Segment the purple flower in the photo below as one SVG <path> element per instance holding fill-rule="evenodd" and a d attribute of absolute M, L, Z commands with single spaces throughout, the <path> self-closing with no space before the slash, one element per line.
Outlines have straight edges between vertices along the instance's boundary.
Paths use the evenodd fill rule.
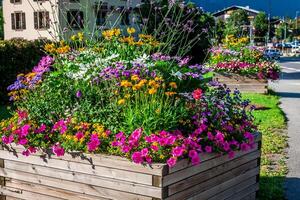
<path fill-rule="evenodd" d="M 79 89 L 76 93 L 76 97 L 79 98 L 83 97 L 82 96 L 82 93 Z"/>

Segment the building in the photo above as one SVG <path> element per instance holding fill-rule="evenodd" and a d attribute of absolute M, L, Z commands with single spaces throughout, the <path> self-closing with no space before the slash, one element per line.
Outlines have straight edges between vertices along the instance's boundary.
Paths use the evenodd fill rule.
<path fill-rule="evenodd" d="M 252 9 L 248 6 L 244 7 L 243 6 L 239 6 L 233 5 L 235 6 L 231 6 L 219 11 L 218 11 L 214 13 L 213 12 L 213 16 L 218 19 L 220 19 L 226 21 L 230 16 L 233 11 L 241 9 L 246 11 L 250 19 L 254 19 L 255 17 L 260 11 L 259 11 Z"/>
<path fill-rule="evenodd" d="M 57 39 L 63 36 L 68 36 L 84 29 L 92 33 L 96 30 L 114 27 L 136 26 L 137 13 L 134 8 L 140 4 L 141 0 L 89 0 L 4 0 L 3 3 L 4 29 L 4 39 L 21 38 L 30 40 L 39 39 Z"/>

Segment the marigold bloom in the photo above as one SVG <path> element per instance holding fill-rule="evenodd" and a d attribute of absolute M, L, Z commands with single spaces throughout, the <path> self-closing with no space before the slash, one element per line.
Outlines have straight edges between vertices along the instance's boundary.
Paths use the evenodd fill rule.
<path fill-rule="evenodd" d="M 157 89 L 153 88 L 152 88 L 147 92 L 151 95 L 152 95 L 156 93 L 157 91 Z"/>
<path fill-rule="evenodd" d="M 138 81 L 139 80 L 139 76 L 137 75 L 133 75 L 131 78 L 132 81 Z"/>
<path fill-rule="evenodd" d="M 125 99 L 121 99 L 118 101 L 118 105 L 122 105 L 125 104 L 126 100 Z"/>
<path fill-rule="evenodd" d="M 170 82 L 169 85 L 171 87 L 174 89 L 177 89 L 177 85 L 176 82 Z"/>
<path fill-rule="evenodd" d="M 121 87 L 132 87 L 132 83 L 126 80 L 123 80 L 121 83 Z"/>
<path fill-rule="evenodd" d="M 127 28 L 127 33 L 131 35 L 132 34 L 136 32 L 136 31 L 132 26 L 131 28 Z"/>

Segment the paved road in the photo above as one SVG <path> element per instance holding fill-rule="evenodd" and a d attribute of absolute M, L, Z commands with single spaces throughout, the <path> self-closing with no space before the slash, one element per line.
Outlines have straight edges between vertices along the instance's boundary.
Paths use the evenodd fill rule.
<path fill-rule="evenodd" d="M 289 172 L 287 176 L 285 185 L 286 189 L 286 196 L 288 200 L 300 200 L 300 59 L 283 59 L 280 61 L 283 71 L 280 81 L 274 83 L 270 83 L 271 87 L 281 96 L 281 107 L 286 114 L 288 119 L 288 128 L 289 144 L 287 166 L 288 164 Z"/>

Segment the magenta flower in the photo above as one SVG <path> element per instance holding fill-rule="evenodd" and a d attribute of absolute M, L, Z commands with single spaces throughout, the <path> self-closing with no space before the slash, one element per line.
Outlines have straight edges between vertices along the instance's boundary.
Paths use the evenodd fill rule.
<path fill-rule="evenodd" d="M 32 154 L 37 152 L 37 149 L 34 147 L 29 147 L 28 149 L 31 154 L 32 152 Z"/>
<path fill-rule="evenodd" d="M 88 147 L 88 151 L 90 151 L 90 152 L 94 151 L 99 147 L 100 143 L 100 141 L 97 134 L 92 134 L 90 138 L 90 140 L 87 145 Z"/>
<path fill-rule="evenodd" d="M 22 137 L 26 137 L 29 133 L 30 125 L 27 124 L 22 127 L 21 128 L 21 132 L 20 136 Z"/>
<path fill-rule="evenodd" d="M 191 160 L 192 164 L 195 165 L 199 164 L 200 162 L 200 157 L 198 155 L 191 158 Z"/>
<path fill-rule="evenodd" d="M 124 153 L 128 153 L 131 149 L 129 146 L 125 145 L 126 146 L 123 146 L 121 151 Z"/>
<path fill-rule="evenodd" d="M 39 128 L 34 131 L 34 133 L 39 134 L 43 132 L 45 132 L 46 128 L 46 125 L 44 124 L 42 124 Z"/>
<path fill-rule="evenodd" d="M 121 139 L 124 135 L 124 133 L 122 132 L 118 132 L 120 133 L 116 134 L 115 138 L 116 136 L 116 139 Z"/>
<path fill-rule="evenodd" d="M 160 138 L 159 140 L 159 144 L 162 146 L 164 146 L 168 145 L 168 138 Z"/>
<path fill-rule="evenodd" d="M 143 157 L 146 157 L 147 156 L 149 152 L 148 148 L 145 148 L 141 150 L 141 153 Z"/>
<path fill-rule="evenodd" d="M 83 97 L 82 96 L 82 93 L 79 89 L 76 93 L 76 97 L 79 98 Z"/>
<path fill-rule="evenodd" d="M 193 150 L 190 150 L 189 153 L 189 157 L 192 158 L 199 156 L 198 155 L 197 151 Z"/>
<path fill-rule="evenodd" d="M 244 141 L 240 146 L 242 151 L 246 151 L 250 150 L 250 146 L 246 143 Z"/>
<path fill-rule="evenodd" d="M 235 157 L 235 152 L 234 151 L 230 151 L 228 154 L 229 159 L 231 159 Z"/>
<path fill-rule="evenodd" d="M 31 154 L 30 153 L 29 150 L 25 150 L 22 152 L 22 156 L 23 155 L 27 157 Z"/>
<path fill-rule="evenodd" d="M 5 144 L 11 144 L 14 140 L 14 139 L 13 135 L 8 136 L 8 137 L 4 135 L 2 137 L 2 142 Z"/>
<path fill-rule="evenodd" d="M 151 149 L 156 152 L 157 151 L 159 150 L 158 146 L 154 145 L 151 145 Z"/>
<path fill-rule="evenodd" d="M 205 152 L 210 153 L 212 152 L 212 147 L 210 146 L 206 146 L 205 148 Z"/>
<path fill-rule="evenodd" d="M 170 167 L 174 167 L 176 165 L 177 159 L 173 157 L 172 157 L 168 159 L 167 162 L 168 166 Z"/>
<path fill-rule="evenodd" d="M 216 131 L 217 133 L 215 137 L 216 140 L 220 142 L 223 142 L 224 140 L 224 136 L 220 131 Z"/>
<path fill-rule="evenodd" d="M 180 147 L 175 147 L 174 149 L 173 147 L 172 154 L 173 157 L 178 157 L 182 156 L 182 155 L 184 152 L 184 148 Z"/>
<path fill-rule="evenodd" d="M 131 157 L 134 163 L 141 164 L 143 162 L 143 158 L 141 152 L 137 152 L 139 151 L 135 152 L 131 155 L 133 156 Z"/>
<path fill-rule="evenodd" d="M 209 140 L 214 140 L 214 137 L 212 133 L 210 132 L 208 132 L 207 135 Z"/>
<path fill-rule="evenodd" d="M 77 132 L 75 135 L 75 137 L 79 140 L 83 138 L 84 136 L 85 135 L 81 132 Z"/>
<path fill-rule="evenodd" d="M 223 144 L 223 148 L 225 151 L 229 151 L 230 150 L 230 146 L 228 142 L 224 142 Z"/>
<path fill-rule="evenodd" d="M 26 138 L 23 138 L 19 139 L 19 144 L 24 146 L 25 145 L 29 142 L 28 141 Z"/>
<path fill-rule="evenodd" d="M 64 148 L 61 147 L 59 143 L 58 143 L 52 147 L 52 150 L 55 155 L 59 157 L 62 156 L 64 156 L 65 152 Z"/>

